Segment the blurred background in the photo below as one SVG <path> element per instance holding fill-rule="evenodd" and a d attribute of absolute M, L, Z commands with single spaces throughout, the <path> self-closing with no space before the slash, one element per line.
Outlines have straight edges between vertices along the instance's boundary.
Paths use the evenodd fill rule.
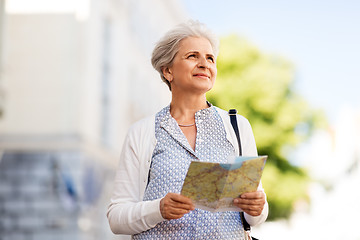
<path fill-rule="evenodd" d="M 270 155 L 262 179 L 270 206 L 270 214 L 267 222 L 253 229 L 253 235 L 261 239 L 360 239 L 358 227 L 360 170 L 360 71 L 360 2 L 348 0 L 312 1 L 264 1 L 115 0 L 0 0 L 0 240 L 75 239 L 129 239 L 129 236 L 116 236 L 111 233 L 105 216 L 123 139 L 131 123 L 156 112 L 170 102 L 170 92 L 150 64 L 150 55 L 155 42 L 171 27 L 190 18 L 200 20 L 213 30 L 221 39 L 217 81 L 214 88 L 208 95 L 210 102 L 224 109 L 237 108 L 238 112 L 248 118 L 252 125 L 260 154 Z"/>

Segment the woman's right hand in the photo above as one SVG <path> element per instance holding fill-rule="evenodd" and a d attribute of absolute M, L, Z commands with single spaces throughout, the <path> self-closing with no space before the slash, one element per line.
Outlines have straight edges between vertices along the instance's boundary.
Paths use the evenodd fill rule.
<path fill-rule="evenodd" d="M 175 193 L 168 193 L 160 202 L 160 210 L 163 217 L 164 218 L 168 220 L 174 219 L 178 219 L 182 217 L 186 214 L 195 209 L 194 205 L 191 200 L 191 199 L 182 195 Z"/>

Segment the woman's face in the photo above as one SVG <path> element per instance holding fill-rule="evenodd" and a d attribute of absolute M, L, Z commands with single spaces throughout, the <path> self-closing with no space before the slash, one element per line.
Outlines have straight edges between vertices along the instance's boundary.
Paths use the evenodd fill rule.
<path fill-rule="evenodd" d="M 189 37 L 184 39 L 180 43 L 179 50 L 174 59 L 173 64 L 171 67 L 164 70 L 164 75 L 170 82 L 172 91 L 183 91 L 189 93 L 205 93 L 213 87 L 217 74 L 216 61 L 211 44 L 207 39 L 196 37 Z"/>

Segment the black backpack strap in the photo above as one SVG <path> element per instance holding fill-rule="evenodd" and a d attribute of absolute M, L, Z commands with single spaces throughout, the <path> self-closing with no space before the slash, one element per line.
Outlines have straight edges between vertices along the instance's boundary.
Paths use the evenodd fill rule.
<path fill-rule="evenodd" d="M 237 110 L 235 109 L 230 109 L 229 112 L 230 120 L 233 128 L 236 135 L 238 144 L 239 152 L 239 156 L 242 156 L 242 151 L 241 144 L 240 135 L 237 122 L 237 118 L 236 113 L 237 115 Z"/>
<path fill-rule="evenodd" d="M 233 128 L 236 135 L 239 149 L 239 156 L 242 156 L 242 152 L 240 136 L 239 130 L 237 122 L 237 118 L 236 113 L 237 115 L 237 110 L 235 109 L 230 109 L 229 112 L 230 120 Z M 244 228 L 245 231 L 250 231 L 251 229 L 250 225 L 249 224 L 246 220 L 244 216 L 244 212 L 240 212 L 241 221 L 242 221 Z"/>

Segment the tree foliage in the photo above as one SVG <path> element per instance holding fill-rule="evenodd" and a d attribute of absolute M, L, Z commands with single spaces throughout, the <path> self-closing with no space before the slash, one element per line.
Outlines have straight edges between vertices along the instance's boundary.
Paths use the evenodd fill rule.
<path fill-rule="evenodd" d="M 292 165 L 287 157 L 296 146 L 310 136 L 313 130 L 324 122 L 321 113 L 311 109 L 308 103 L 294 91 L 293 86 L 296 76 L 294 66 L 287 60 L 279 56 L 261 53 L 257 48 L 235 35 L 231 35 L 222 39 L 220 53 L 217 60 L 218 74 L 215 86 L 207 95 L 209 101 L 223 109 L 237 108 L 239 114 L 246 117 L 251 123 L 257 144 L 259 155 L 268 155 L 268 160 L 264 172 L 262 180 L 267 195 L 270 208 L 269 219 L 284 218 L 289 217 L 296 202 L 300 200 L 307 200 L 307 191 L 308 178 L 306 172 L 298 166 Z"/>

